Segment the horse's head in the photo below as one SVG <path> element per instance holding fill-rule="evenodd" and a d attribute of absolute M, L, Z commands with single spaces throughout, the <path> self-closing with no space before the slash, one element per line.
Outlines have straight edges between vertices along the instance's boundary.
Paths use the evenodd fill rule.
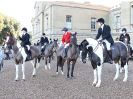
<path fill-rule="evenodd" d="M 78 45 L 77 44 L 77 38 L 76 37 L 77 33 L 76 32 L 73 34 L 71 34 L 70 44 Z"/>
<path fill-rule="evenodd" d="M 16 45 L 16 41 L 14 37 L 12 36 L 7 36 L 4 42 L 4 47 L 7 51 L 7 48 L 9 50 L 15 43 Z M 9 49 L 9 47 L 10 47 L 10 48 Z"/>
<path fill-rule="evenodd" d="M 58 39 L 54 39 L 53 41 L 54 51 L 56 51 L 58 47 Z"/>
<path fill-rule="evenodd" d="M 86 59 L 88 51 L 87 47 L 89 44 L 87 40 L 83 40 L 80 45 L 80 50 L 82 51 L 81 56 L 83 64 L 84 63 L 86 63 Z"/>

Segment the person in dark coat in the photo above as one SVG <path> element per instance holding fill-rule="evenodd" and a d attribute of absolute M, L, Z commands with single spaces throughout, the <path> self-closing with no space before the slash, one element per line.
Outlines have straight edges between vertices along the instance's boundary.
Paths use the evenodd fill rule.
<path fill-rule="evenodd" d="M 119 41 L 120 41 L 124 42 L 125 40 L 126 37 L 127 39 L 127 44 L 130 44 L 130 36 L 127 32 L 127 29 L 125 28 L 122 29 L 122 34 L 120 36 Z"/>
<path fill-rule="evenodd" d="M 41 39 L 40 40 L 41 46 L 45 46 L 44 45 L 49 43 L 49 41 L 45 34 L 46 33 L 43 33 Z"/>
<path fill-rule="evenodd" d="M 21 28 L 23 29 L 21 30 L 23 34 L 22 33 L 22 37 L 19 36 L 19 38 L 21 41 L 21 47 L 22 45 L 25 49 L 25 51 L 27 55 L 27 60 L 31 60 L 32 58 L 30 48 L 31 43 L 30 40 L 30 36 L 27 32 L 27 28 L 23 27 L 25 28 Z"/>
<path fill-rule="evenodd" d="M 96 36 L 96 40 L 101 41 L 105 43 L 106 44 L 107 52 L 108 56 L 110 57 L 108 61 L 108 62 L 112 64 L 112 56 L 111 49 L 111 45 L 113 45 L 114 41 L 111 34 L 111 30 L 109 25 L 106 25 L 104 24 L 105 22 L 103 18 L 99 18 L 97 21 L 97 22 L 100 27 L 98 30 L 98 34 Z M 100 36 L 101 36 L 102 39 L 99 40 Z"/>
<path fill-rule="evenodd" d="M 40 51 L 44 52 L 46 45 L 49 44 L 49 41 L 45 34 L 46 33 L 43 33 L 41 39 L 40 38 L 40 43 L 42 47 L 42 50 Z"/>

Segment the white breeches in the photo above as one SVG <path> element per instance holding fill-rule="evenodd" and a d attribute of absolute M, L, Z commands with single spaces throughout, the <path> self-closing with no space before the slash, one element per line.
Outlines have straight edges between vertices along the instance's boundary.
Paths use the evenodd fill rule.
<path fill-rule="evenodd" d="M 107 50 L 111 50 L 110 46 L 112 45 L 106 40 L 104 40 L 102 41 L 106 43 Z"/>
<path fill-rule="evenodd" d="M 26 45 L 28 49 L 29 50 L 30 50 L 30 46 L 28 45 Z"/>
<path fill-rule="evenodd" d="M 69 45 L 69 43 L 66 44 L 60 43 L 59 47 L 64 46 L 64 48 L 67 48 Z"/>

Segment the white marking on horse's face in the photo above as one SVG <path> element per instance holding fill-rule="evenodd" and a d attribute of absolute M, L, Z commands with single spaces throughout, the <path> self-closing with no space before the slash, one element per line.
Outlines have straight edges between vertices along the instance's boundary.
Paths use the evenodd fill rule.
<path fill-rule="evenodd" d="M 103 45 L 99 45 L 97 49 L 97 50 L 94 51 L 95 54 L 99 56 L 97 57 L 100 57 L 101 63 L 102 65 L 103 61 Z M 86 40 L 88 41 L 90 47 L 91 45 L 94 50 L 98 44 L 98 43 L 95 39 L 91 38 L 87 38 Z"/>

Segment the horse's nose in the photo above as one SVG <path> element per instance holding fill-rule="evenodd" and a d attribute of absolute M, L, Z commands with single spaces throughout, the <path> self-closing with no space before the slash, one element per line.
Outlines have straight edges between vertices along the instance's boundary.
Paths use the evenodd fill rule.
<path fill-rule="evenodd" d="M 86 59 L 83 59 L 82 62 L 85 63 L 86 63 Z"/>

